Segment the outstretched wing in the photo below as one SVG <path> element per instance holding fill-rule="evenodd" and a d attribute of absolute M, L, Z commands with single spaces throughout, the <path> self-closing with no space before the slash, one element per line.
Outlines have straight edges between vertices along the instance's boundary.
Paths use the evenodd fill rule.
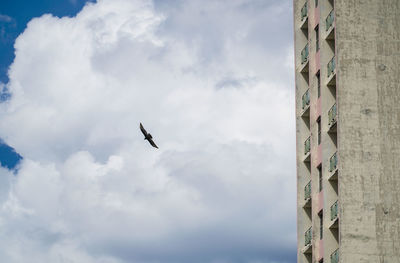
<path fill-rule="evenodd" d="M 146 138 L 147 137 L 147 133 L 148 134 L 146 130 L 144 128 L 141 122 L 140 125 L 140 129 Z"/>
<path fill-rule="evenodd" d="M 158 149 L 157 145 L 156 145 L 152 139 L 148 139 L 149 143 L 154 147 Z"/>

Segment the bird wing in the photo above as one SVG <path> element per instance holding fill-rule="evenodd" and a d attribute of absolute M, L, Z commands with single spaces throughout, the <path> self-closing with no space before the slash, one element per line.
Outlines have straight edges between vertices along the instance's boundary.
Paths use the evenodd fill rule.
<path fill-rule="evenodd" d="M 140 129 L 144 135 L 146 138 L 147 136 L 147 132 L 144 128 L 141 122 L 140 125 Z"/>
<path fill-rule="evenodd" d="M 152 139 L 148 139 L 149 143 L 154 147 L 158 149 L 158 147 L 154 142 Z"/>

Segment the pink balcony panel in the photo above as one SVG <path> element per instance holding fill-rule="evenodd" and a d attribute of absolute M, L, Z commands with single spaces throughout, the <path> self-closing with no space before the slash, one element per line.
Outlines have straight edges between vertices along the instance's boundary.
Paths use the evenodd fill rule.
<path fill-rule="evenodd" d="M 314 15 L 314 19 L 313 28 L 314 28 L 319 24 L 320 16 L 320 12 L 319 5 L 318 7 L 313 10 L 315 10 Z"/>
<path fill-rule="evenodd" d="M 318 253 L 319 251 L 318 256 L 318 262 L 320 262 L 323 257 L 324 253 L 324 244 L 323 239 L 321 240 L 319 240 L 319 246 L 318 246 L 319 248 L 318 251 L 319 249 Z"/>

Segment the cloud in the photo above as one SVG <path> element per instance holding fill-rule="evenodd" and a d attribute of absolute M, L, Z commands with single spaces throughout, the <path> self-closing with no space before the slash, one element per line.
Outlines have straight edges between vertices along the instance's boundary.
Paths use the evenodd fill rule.
<path fill-rule="evenodd" d="M 0 22 L 4 22 L 8 23 L 13 21 L 12 17 L 11 17 L 7 15 L 0 14 Z"/>
<path fill-rule="evenodd" d="M 174 2 L 172 6 L 156 1 L 103 0 L 87 4 L 77 16 L 60 18 L 48 15 L 33 19 L 15 42 L 16 57 L 9 71 L 10 81 L 6 86 L 13 96 L 0 104 L 0 135 L 24 157 L 16 177 L 0 169 L 2 179 L 0 223 L 1 228 L 0 257 L 3 262 L 26 262 L 28 254 L 30 262 L 241 262 L 292 262 L 295 257 L 295 193 L 293 93 L 291 89 L 292 68 L 288 64 L 291 40 L 278 37 L 277 43 L 263 37 L 258 23 L 265 21 L 261 13 L 279 11 L 289 3 L 264 3 L 257 1 L 209 2 L 206 6 L 202 1 Z M 155 150 L 145 143 L 138 127 L 140 121 L 152 134 L 161 150 Z M 286 78 L 271 77 L 269 69 Z M 268 60 L 282 63 L 273 65 Z M 233 85 L 238 88 L 220 88 Z"/>
<path fill-rule="evenodd" d="M 11 41 L 13 32 L 15 31 L 16 25 L 16 20 L 8 15 L 0 14 L 0 44 L 3 43 L 5 43 Z M 3 92 L 0 89 L 0 97 L 2 97 Z M 3 98 L 1 98 L 0 101 L 2 101 Z"/>

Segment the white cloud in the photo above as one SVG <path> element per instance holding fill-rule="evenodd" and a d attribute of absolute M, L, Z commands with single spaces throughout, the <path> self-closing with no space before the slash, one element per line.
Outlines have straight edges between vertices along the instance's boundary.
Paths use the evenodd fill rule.
<path fill-rule="evenodd" d="M 33 19 L 15 44 L 16 58 L 9 72 L 10 80 L 7 86 L 12 93 L 12 99 L 0 104 L 0 135 L 24 157 L 18 174 L 14 176 L 2 170 L 0 175 L 8 180 L 1 192 L 2 209 L 0 215 L 1 236 L 0 243 L 0 258 L 5 262 L 65 262 L 288 262 L 294 257 L 295 234 L 294 117 L 291 66 L 287 65 L 290 42 L 275 51 L 262 47 L 263 38 L 254 38 L 260 26 L 250 20 L 262 21 L 262 16 L 250 4 L 259 2 L 234 1 L 232 5 L 213 4 L 196 11 L 201 2 L 175 3 L 181 12 L 143 0 L 102 0 L 95 4 L 89 4 L 75 17 L 61 19 L 48 15 Z M 152 149 L 143 138 L 138 128 L 139 121 L 151 132 L 161 150 Z M 284 76 L 288 79 L 270 78 L 269 68 Z M 210 22 L 202 28 L 200 18 L 203 13 Z M 266 10 L 281 10 L 271 5 L 263 6 Z M 225 81 L 239 85 L 219 87 Z M 273 65 L 265 59 L 282 63 Z"/>

